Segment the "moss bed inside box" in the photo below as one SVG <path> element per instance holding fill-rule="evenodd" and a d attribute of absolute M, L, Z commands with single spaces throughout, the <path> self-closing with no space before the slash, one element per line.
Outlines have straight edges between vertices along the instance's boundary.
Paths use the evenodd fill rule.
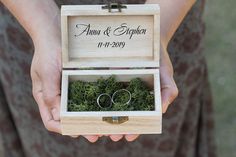
<path fill-rule="evenodd" d="M 134 78 L 127 82 L 118 82 L 113 74 L 110 78 L 104 79 L 103 77 L 99 78 L 96 82 L 88 82 L 79 80 L 75 81 L 69 82 L 68 95 L 68 112 L 85 111 L 153 111 L 155 106 L 154 95 L 153 89 L 150 89 L 146 83 L 139 78 Z M 130 95 L 126 92 L 118 94 L 115 98 L 115 102 L 112 106 L 108 108 L 103 104 L 109 104 L 110 102 L 105 97 L 100 99 L 100 101 L 103 105 L 104 108 L 100 108 L 97 103 L 97 98 L 100 94 L 105 93 L 109 94 L 110 96 L 116 91 L 120 89 L 127 89 L 131 94 L 131 99 L 129 105 L 124 105 L 127 100 L 130 99 Z"/>

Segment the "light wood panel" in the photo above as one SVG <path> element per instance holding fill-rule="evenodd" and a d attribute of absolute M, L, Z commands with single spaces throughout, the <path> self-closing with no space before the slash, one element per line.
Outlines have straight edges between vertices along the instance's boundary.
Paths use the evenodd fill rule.
<path fill-rule="evenodd" d="M 102 5 L 89 6 L 85 5 L 79 6 L 62 6 L 61 15 L 62 13 L 62 28 L 63 68 L 97 67 L 159 67 L 160 39 L 160 9 L 158 4 L 150 4 L 148 5 L 127 5 L 127 9 L 123 9 L 122 12 L 113 12 L 111 13 L 106 10 L 102 9 Z M 101 64 L 99 63 L 105 62 L 105 64 Z"/>
<path fill-rule="evenodd" d="M 162 114 L 161 107 L 160 90 L 159 69 L 131 69 L 129 70 L 64 70 L 62 78 L 61 109 L 61 118 L 62 128 L 63 134 L 91 134 L 95 133 L 100 134 L 113 134 L 132 133 L 140 133 L 144 134 L 155 133 L 161 133 L 161 120 Z M 149 84 L 151 86 L 153 86 L 155 97 L 155 111 L 111 111 L 99 112 L 95 111 L 87 112 L 67 112 L 68 89 L 68 85 L 70 81 L 80 80 L 92 82 L 96 80 L 101 77 L 106 78 L 112 75 L 115 75 L 118 81 L 126 82 L 129 81 L 133 78 L 138 77 Z M 122 124 L 114 124 L 112 125 L 106 122 L 102 121 L 102 117 L 114 117 L 114 116 L 118 117 L 123 116 L 128 116 L 129 120 Z"/>
<path fill-rule="evenodd" d="M 128 121 L 121 124 L 110 124 L 104 121 L 102 121 L 102 117 L 62 117 L 61 121 L 62 125 L 62 134 L 67 135 L 87 135 L 92 134 L 90 135 L 103 134 L 160 134 L 162 130 L 161 126 L 161 116 L 129 116 L 129 120 Z"/>

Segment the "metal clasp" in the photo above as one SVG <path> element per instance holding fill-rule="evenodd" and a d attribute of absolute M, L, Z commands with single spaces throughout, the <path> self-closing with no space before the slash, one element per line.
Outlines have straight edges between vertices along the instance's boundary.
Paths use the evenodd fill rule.
<path fill-rule="evenodd" d="M 112 10 L 117 9 L 119 13 L 120 12 L 122 11 L 122 9 L 126 9 L 128 7 L 124 5 L 122 5 L 119 1 L 118 3 L 114 3 L 108 2 L 109 3 L 104 6 L 102 6 L 102 9 L 108 9 L 109 12 L 112 12 Z"/>
<path fill-rule="evenodd" d="M 125 122 L 129 120 L 128 116 L 118 116 L 120 117 L 115 116 L 113 117 L 102 117 L 102 120 L 111 124 L 120 124 Z"/>

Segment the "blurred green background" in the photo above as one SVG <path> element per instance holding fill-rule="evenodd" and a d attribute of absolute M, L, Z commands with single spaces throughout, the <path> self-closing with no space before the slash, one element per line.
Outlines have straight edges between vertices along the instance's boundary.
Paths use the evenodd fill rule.
<path fill-rule="evenodd" d="M 236 157 L 236 91 L 236 83 L 233 81 L 236 81 L 236 7 L 236 0 L 229 0 L 225 1 L 221 0 L 207 0 L 205 11 L 206 30 L 205 43 L 205 48 L 204 52 L 207 60 L 209 72 L 210 81 L 212 89 L 214 99 L 215 107 L 215 132 L 216 140 L 218 148 L 218 157 Z"/>

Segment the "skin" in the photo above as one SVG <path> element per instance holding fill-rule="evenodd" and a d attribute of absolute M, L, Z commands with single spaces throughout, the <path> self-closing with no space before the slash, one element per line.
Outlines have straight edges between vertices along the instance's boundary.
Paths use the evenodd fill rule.
<path fill-rule="evenodd" d="M 37 102 L 42 120 L 47 130 L 61 134 L 60 119 L 59 115 L 60 101 L 60 83 L 62 66 L 61 61 L 61 48 L 60 17 L 60 13 L 59 9 L 53 0 L 22 0 L 18 1 L 14 0 L 0 0 L 10 11 L 17 19 L 24 28 L 29 34 L 33 41 L 35 49 L 31 67 L 31 75 L 33 88 L 32 91 L 34 98 Z M 160 68 L 161 86 L 162 108 L 163 114 L 167 111 L 168 106 L 174 101 L 178 94 L 178 89 L 173 77 L 173 68 L 167 51 L 167 47 L 170 40 L 183 19 L 189 10 L 195 2 L 195 0 L 147 0 L 147 2 L 152 4 L 156 3 L 160 4 L 161 10 L 161 57 Z M 109 137 L 114 141 L 118 141 L 124 137 L 128 141 L 133 141 L 138 138 L 139 135 L 104 135 Z M 92 143 L 97 141 L 103 135 L 81 135 Z M 72 136 L 73 138 L 77 138 L 79 136 Z"/>

